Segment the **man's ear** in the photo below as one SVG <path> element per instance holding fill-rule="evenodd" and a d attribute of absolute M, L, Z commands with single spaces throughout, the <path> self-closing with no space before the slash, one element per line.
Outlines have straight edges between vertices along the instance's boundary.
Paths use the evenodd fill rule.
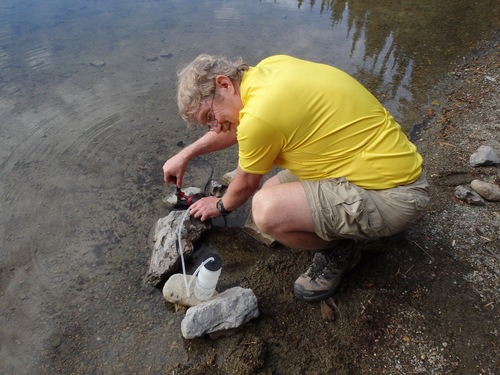
<path fill-rule="evenodd" d="M 234 91 L 234 85 L 230 78 L 224 75 L 218 75 L 215 79 L 216 85 L 218 88 L 227 89 L 230 91 Z"/>

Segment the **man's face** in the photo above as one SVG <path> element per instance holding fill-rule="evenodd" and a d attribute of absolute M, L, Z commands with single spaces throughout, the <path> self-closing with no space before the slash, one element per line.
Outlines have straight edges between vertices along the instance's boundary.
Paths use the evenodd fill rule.
<path fill-rule="evenodd" d="M 235 131 L 239 123 L 239 112 L 243 107 L 239 92 L 234 84 L 226 76 L 217 76 L 215 93 L 212 98 L 208 98 L 202 102 L 199 110 L 192 115 L 191 119 L 196 123 L 207 126 L 207 130 L 211 130 L 217 132 Z M 226 77 L 221 79 L 218 77 Z"/>

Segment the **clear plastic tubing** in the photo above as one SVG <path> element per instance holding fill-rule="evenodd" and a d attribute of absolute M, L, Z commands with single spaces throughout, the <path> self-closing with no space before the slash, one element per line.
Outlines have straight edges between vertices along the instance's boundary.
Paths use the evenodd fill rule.
<path fill-rule="evenodd" d="M 182 265 L 182 269 L 184 277 L 184 281 L 186 289 L 187 297 L 190 297 L 190 288 L 195 276 L 203 269 L 204 270 L 201 274 L 202 279 L 200 286 L 195 285 L 195 294 L 199 300 L 204 300 L 209 299 L 212 295 L 215 289 L 221 270 L 221 261 L 219 257 L 217 263 L 214 256 L 209 257 L 203 261 L 193 274 L 188 284 L 187 278 L 182 248 L 182 236 L 181 238 L 183 224 L 190 210 L 189 206 L 183 216 L 179 224 L 178 237 L 178 247 Z M 203 268 L 209 262 L 215 262 L 214 266 L 218 268 L 218 274 L 216 271 L 216 278 L 213 270 Z M 203 298 L 198 297 L 199 294 Z M 215 267 L 208 267 L 212 269 Z M 208 291 L 211 290 L 211 293 Z"/>

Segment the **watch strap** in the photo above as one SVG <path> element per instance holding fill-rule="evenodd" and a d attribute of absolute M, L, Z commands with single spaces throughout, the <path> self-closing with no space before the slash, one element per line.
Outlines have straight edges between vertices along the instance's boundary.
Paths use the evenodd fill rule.
<path fill-rule="evenodd" d="M 220 213 L 224 216 L 229 214 L 233 211 L 229 211 L 224 208 L 222 201 L 222 199 L 219 199 L 217 202 L 216 207 L 219 213 Z"/>

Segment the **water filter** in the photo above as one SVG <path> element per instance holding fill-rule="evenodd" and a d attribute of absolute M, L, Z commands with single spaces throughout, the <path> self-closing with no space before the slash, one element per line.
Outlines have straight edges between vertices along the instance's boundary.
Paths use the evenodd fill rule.
<path fill-rule="evenodd" d="M 222 260 L 219 256 L 214 254 L 209 256 L 208 261 L 209 258 L 213 258 L 213 260 L 206 262 L 201 268 L 198 273 L 194 290 L 195 295 L 199 300 L 203 301 L 207 300 L 212 297 L 216 287 L 219 277 L 221 273 L 222 264 Z"/>

